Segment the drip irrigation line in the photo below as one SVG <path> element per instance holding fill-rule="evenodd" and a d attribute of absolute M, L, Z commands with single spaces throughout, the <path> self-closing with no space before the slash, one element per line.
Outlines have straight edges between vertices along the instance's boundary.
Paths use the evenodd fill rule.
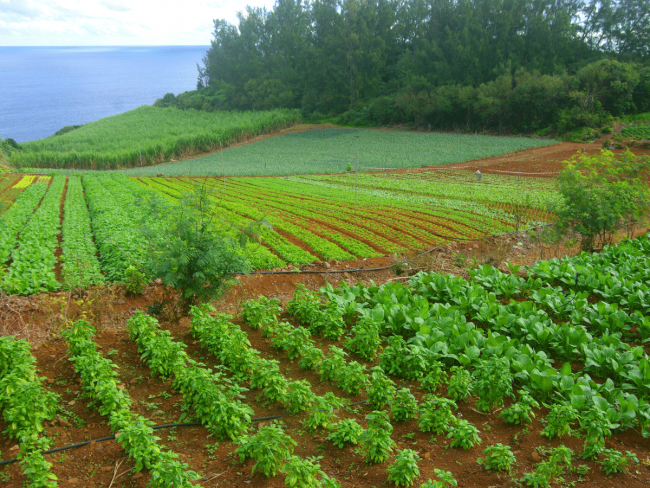
<path fill-rule="evenodd" d="M 115 434 L 110 436 L 104 437 L 92 440 L 52 449 L 40 452 L 43 455 L 50 454 L 63 451 L 81 447 L 94 443 L 117 439 Z M 167 424 L 152 426 L 152 430 L 180 427 L 202 426 L 202 422 L 184 422 L 182 423 Z M 271 420 L 287 416 L 290 414 L 281 414 L 279 415 L 255 418 L 251 419 L 252 422 Z M 368 400 L 363 400 L 361 401 L 335 408 L 336 409 L 345 408 L 362 404 L 367 403 Z M 0 461 L 0 466 L 7 465 L 18 461 L 18 458 Z M 396 388 L 401 389 L 409 385 L 406 383 Z M 314 412 L 325 411 L 324 409 L 320 409 L 309 412 Z"/>
<path fill-rule="evenodd" d="M 351 270 L 347 269 L 339 270 L 328 270 L 324 271 L 316 270 L 301 270 L 279 271 L 254 271 L 249 274 L 264 275 L 287 274 L 324 274 L 349 273 L 375 271 L 381 271 L 393 268 L 394 265 L 375 268 L 360 268 Z M 544 224 L 526 229 L 500 234 L 496 234 L 485 236 L 481 238 L 476 238 L 472 239 L 450 236 L 446 236 L 439 234 L 431 233 L 434 235 L 440 237 L 448 238 L 452 240 L 473 241 L 478 241 L 488 237 L 501 237 L 518 233 L 551 226 L 555 224 Z M 442 244 L 425 251 L 411 258 L 404 260 L 407 262 L 414 260 L 424 255 L 446 246 L 448 244 Z"/>

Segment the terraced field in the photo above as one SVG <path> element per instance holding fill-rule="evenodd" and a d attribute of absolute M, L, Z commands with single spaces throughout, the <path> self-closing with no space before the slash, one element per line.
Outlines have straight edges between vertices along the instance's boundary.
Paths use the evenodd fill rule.
<path fill-rule="evenodd" d="M 145 214 L 137 202 L 144 197 L 155 195 L 174 205 L 197 185 L 208 187 L 217 214 L 222 218 L 220 232 L 233 235 L 232 224 L 243 225 L 265 217 L 273 229 L 262 228 L 260 241 L 243 251 L 255 269 L 279 268 L 289 264 L 298 266 L 326 260 L 346 260 L 375 257 L 431 248 L 456 239 L 473 239 L 514 230 L 515 220 L 510 212 L 514 206 L 528 205 L 525 224 L 530 226 L 550 218 L 543 207 L 555 198 L 551 185 L 547 181 L 526 180 L 523 185 L 514 177 L 487 175 L 483 183 L 472 183 L 473 174 L 459 171 L 403 173 L 395 175 L 324 176 L 239 178 L 200 178 L 128 177 L 119 173 L 110 173 L 47 177 L 7 175 L 0 180 L 0 189 L 9 208 L 0 217 L 4 225 L 0 233 L 0 289 L 12 294 L 29 294 L 41 291 L 82 288 L 109 282 L 122 282 L 128 264 L 143 262 L 147 246 L 138 228 Z"/>

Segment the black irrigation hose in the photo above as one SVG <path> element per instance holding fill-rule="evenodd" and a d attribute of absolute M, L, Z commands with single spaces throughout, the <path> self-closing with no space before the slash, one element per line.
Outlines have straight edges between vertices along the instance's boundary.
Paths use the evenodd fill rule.
<path fill-rule="evenodd" d="M 373 271 L 381 271 L 393 268 L 395 266 L 392 265 L 378 268 L 362 268 L 351 270 L 346 269 L 342 270 L 328 270 L 324 271 L 308 270 L 274 271 L 254 271 L 249 274 L 254 274 L 261 275 L 288 274 L 323 274 L 346 273 L 364 272 Z M 477 241 L 487 237 L 500 237 L 554 225 L 555 224 L 544 224 L 519 231 L 515 231 L 507 233 L 490 235 L 480 238 L 471 239 L 441 235 L 432 233 L 435 236 L 448 238 L 454 240 L 473 241 Z M 443 244 L 425 251 L 414 257 L 404 260 L 407 262 L 414 260 L 437 249 L 442 248 L 448 244 Z"/>
<path fill-rule="evenodd" d="M 101 442 L 116 439 L 115 435 L 105 437 L 57 448 L 41 452 L 42 455 L 49 454 L 81 447 L 88 445 L 94 442 Z M 183 427 L 198 426 L 202 426 L 203 424 L 199 422 L 186 422 L 182 423 L 168 424 L 152 426 L 153 430 L 168 428 Z M 252 422 L 271 420 L 287 416 L 288 414 L 279 415 L 256 418 L 251 419 Z M 368 402 L 366 399 L 361 401 L 342 406 L 339 408 L 344 408 L 354 406 Z M 15 458 L 10 460 L 0 461 L 0 466 L 7 465 L 19 460 Z M 398 389 L 406 387 L 409 383 L 405 383 L 397 388 Z M 325 411 L 323 410 L 313 410 L 316 411 Z"/>

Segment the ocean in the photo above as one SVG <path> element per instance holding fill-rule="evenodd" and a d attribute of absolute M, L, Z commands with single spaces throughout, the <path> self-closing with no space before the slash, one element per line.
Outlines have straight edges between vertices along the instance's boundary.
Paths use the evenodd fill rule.
<path fill-rule="evenodd" d="M 210 46 L 139 46 L 117 47 L 0 47 L 0 136 L 22 142 L 50 136 L 65 126 L 87 123 L 152 103 L 169 92 L 176 94 L 196 89 L 197 67 Z"/>

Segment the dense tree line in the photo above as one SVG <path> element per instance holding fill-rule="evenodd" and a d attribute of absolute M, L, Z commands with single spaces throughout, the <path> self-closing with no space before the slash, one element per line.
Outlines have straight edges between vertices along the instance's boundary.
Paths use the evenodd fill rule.
<path fill-rule="evenodd" d="M 509 130 L 529 132 L 552 128 L 564 133 L 576 127 L 604 125 L 609 117 L 650 110 L 650 3 L 646 0 L 601 1 L 589 0 L 354 0 L 278 0 L 271 11 L 249 7 L 238 15 L 238 26 L 215 19 L 212 45 L 199 68 L 198 90 L 175 97 L 170 93 L 156 103 L 209 110 L 242 109 L 300 108 L 306 118 L 340 115 L 343 122 L 375 124 L 407 123 L 460 130 Z"/>

